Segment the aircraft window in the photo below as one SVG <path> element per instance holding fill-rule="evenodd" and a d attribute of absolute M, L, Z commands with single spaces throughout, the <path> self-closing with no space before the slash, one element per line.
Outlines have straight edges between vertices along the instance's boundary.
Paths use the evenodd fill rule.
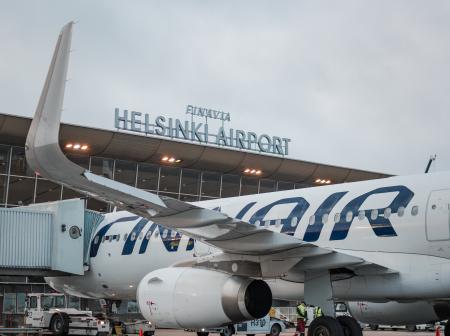
<path fill-rule="evenodd" d="M 171 232 L 171 237 L 174 238 L 176 237 L 177 232 L 173 230 Z"/>
<path fill-rule="evenodd" d="M 358 215 L 358 219 L 360 220 L 364 220 L 365 216 L 365 212 L 366 211 L 362 210 L 360 211 L 359 211 Z"/>
<path fill-rule="evenodd" d="M 160 234 L 159 229 L 155 231 L 155 237 L 157 238 Z"/>
<path fill-rule="evenodd" d="M 168 234 L 168 230 L 166 229 L 164 229 L 161 235 L 162 238 L 166 238 Z"/>
<path fill-rule="evenodd" d="M 96 236 L 94 240 L 94 244 L 98 244 L 99 238 L 99 236 Z"/>
<path fill-rule="evenodd" d="M 293 227 L 297 226 L 298 219 L 297 217 L 293 217 L 291 220 L 291 227 Z"/>
<path fill-rule="evenodd" d="M 131 241 L 135 241 L 136 239 L 136 233 L 134 232 L 132 232 L 131 237 Z"/>
<path fill-rule="evenodd" d="M 434 211 L 437 207 L 434 203 L 431 207 Z"/>
<path fill-rule="evenodd" d="M 148 240 L 150 240 L 152 232 L 150 230 L 148 233 L 147 231 L 146 238 Z"/>
<path fill-rule="evenodd" d="M 402 217 L 404 214 L 405 208 L 402 206 L 401 205 L 398 209 L 397 213 L 399 217 Z"/>
<path fill-rule="evenodd" d="M 120 239 L 120 234 L 118 234 L 116 238 L 117 243 Z"/>
<path fill-rule="evenodd" d="M 376 220 L 378 217 L 378 209 L 373 209 L 371 212 L 371 216 L 370 214 L 371 220 Z"/>
<path fill-rule="evenodd" d="M 388 209 L 387 207 L 384 211 L 384 216 L 385 218 L 389 218 L 392 212 L 391 208 L 388 207 Z"/>
<path fill-rule="evenodd" d="M 143 232 L 141 231 L 139 235 L 139 239 L 142 240 L 143 236 Z"/>
<path fill-rule="evenodd" d="M 105 241 L 106 237 L 104 235 L 102 238 L 102 243 Z"/>
<path fill-rule="evenodd" d="M 353 218 L 353 213 L 352 211 L 348 211 L 346 214 L 346 222 L 351 222 Z"/>
<path fill-rule="evenodd" d="M 266 228 L 270 226 L 270 220 L 266 220 L 264 223 L 264 225 Z"/>
<path fill-rule="evenodd" d="M 128 233 L 125 233 L 124 236 L 124 241 L 126 241 L 128 237 Z"/>
<path fill-rule="evenodd" d="M 412 215 L 415 216 L 418 214 L 419 209 L 417 205 L 416 205 L 412 207 L 411 212 Z"/>
<path fill-rule="evenodd" d="M 280 227 L 281 225 L 281 219 L 277 219 L 275 222 L 276 227 Z M 266 221 L 269 223 L 270 225 L 270 221 Z"/>
<path fill-rule="evenodd" d="M 315 221 L 315 217 L 316 216 L 312 215 L 309 220 L 309 225 L 313 225 Z"/>
<path fill-rule="evenodd" d="M 322 217 L 322 224 L 326 224 L 328 222 L 329 214 L 324 214 Z"/>
<path fill-rule="evenodd" d="M 108 238 L 109 242 L 111 242 L 116 238 L 113 236 L 109 236 Z"/>
<path fill-rule="evenodd" d="M 340 221 L 340 213 L 336 213 L 334 217 L 334 222 L 337 223 Z"/>
<path fill-rule="evenodd" d="M 261 224 L 262 223 L 258 220 L 256 221 L 255 221 L 254 225 L 256 226 L 260 226 Z"/>

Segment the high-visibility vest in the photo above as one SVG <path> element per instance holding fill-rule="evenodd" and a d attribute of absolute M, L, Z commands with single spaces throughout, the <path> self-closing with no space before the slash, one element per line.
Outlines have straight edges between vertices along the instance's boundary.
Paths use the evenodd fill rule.
<path fill-rule="evenodd" d="M 323 315 L 322 311 L 320 307 L 316 306 L 314 309 L 314 318 L 315 318 L 319 317 Z"/>
<path fill-rule="evenodd" d="M 297 312 L 300 317 L 306 319 L 307 317 L 307 312 L 306 305 L 302 304 L 301 304 L 297 306 Z"/>

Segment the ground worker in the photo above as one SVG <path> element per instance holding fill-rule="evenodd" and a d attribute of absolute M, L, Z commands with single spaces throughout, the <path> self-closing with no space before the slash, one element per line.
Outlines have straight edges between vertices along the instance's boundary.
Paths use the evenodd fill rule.
<path fill-rule="evenodd" d="M 299 336 L 304 336 L 305 334 L 305 328 L 308 317 L 307 309 L 307 305 L 302 301 L 297 307 L 297 313 L 299 316 L 297 319 L 297 323 L 296 334 L 299 334 Z"/>
<path fill-rule="evenodd" d="M 321 308 L 319 306 L 315 306 L 317 307 L 314 307 L 313 313 L 314 315 L 314 319 L 316 319 L 318 317 L 324 316 L 323 315 Z"/>

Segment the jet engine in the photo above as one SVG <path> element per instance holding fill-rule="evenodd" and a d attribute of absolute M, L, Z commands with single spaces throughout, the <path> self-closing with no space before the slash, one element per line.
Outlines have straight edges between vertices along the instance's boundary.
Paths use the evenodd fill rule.
<path fill-rule="evenodd" d="M 450 308 L 449 303 L 432 303 L 424 301 L 408 302 L 402 303 L 391 301 L 383 303 L 365 302 L 357 301 L 359 302 L 348 302 L 347 304 L 349 311 L 354 318 L 361 322 L 370 324 L 395 325 L 409 325 L 427 323 L 447 319 L 444 315 L 448 315 Z"/>
<path fill-rule="evenodd" d="M 158 327 L 192 329 L 207 327 L 214 327 L 263 317 L 269 312 L 272 302 L 272 295 L 269 286 L 263 281 L 229 274 L 211 270 L 183 267 L 162 268 L 149 273 L 140 282 L 137 289 L 137 299 L 140 310 L 144 317 Z"/>

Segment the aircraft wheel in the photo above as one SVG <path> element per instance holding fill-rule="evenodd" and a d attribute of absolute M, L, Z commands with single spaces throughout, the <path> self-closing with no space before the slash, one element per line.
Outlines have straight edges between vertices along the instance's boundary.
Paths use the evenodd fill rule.
<path fill-rule="evenodd" d="M 417 330 L 416 325 L 407 325 L 406 328 L 408 331 L 413 332 Z"/>
<path fill-rule="evenodd" d="M 340 316 L 336 318 L 338 319 L 337 320 L 340 324 L 343 330 L 344 335 L 347 336 L 361 336 L 363 335 L 362 330 L 358 322 L 353 318 L 349 316 Z"/>
<path fill-rule="evenodd" d="M 309 326 L 308 331 L 308 336 L 345 336 L 343 330 L 340 323 L 335 319 L 331 317 L 325 316 L 321 316 L 313 320 Z"/>

